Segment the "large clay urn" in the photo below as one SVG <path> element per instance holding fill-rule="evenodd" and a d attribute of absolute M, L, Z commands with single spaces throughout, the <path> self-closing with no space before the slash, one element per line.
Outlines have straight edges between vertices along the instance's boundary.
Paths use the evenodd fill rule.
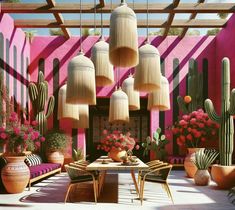
<path fill-rule="evenodd" d="M 230 166 L 226 166 L 215 164 L 213 165 L 212 166 L 211 175 L 213 180 L 217 183 L 218 187 L 218 188 L 223 189 L 229 189 L 235 186 L 235 165 Z"/>
<path fill-rule="evenodd" d="M 63 165 L 64 161 L 64 156 L 62 152 L 58 151 L 54 151 L 50 152 L 47 152 L 47 161 L 50 163 L 57 163 L 61 164 L 61 166 Z"/>
<path fill-rule="evenodd" d="M 1 175 L 2 181 L 5 188 L 8 193 L 19 193 L 23 192 L 29 181 L 30 176 L 30 172 L 28 167 L 24 162 L 24 161 L 26 157 L 24 156 L 6 156 L 8 157 L 3 157 L 6 159 L 7 163 L 2 170 Z"/>
<path fill-rule="evenodd" d="M 109 153 L 109 157 L 114 161 L 117 162 L 121 162 L 124 161 L 120 158 L 127 155 L 126 151 L 125 150 L 115 149 L 111 149 Z"/>
<path fill-rule="evenodd" d="M 204 150 L 204 148 L 188 148 L 188 153 L 184 161 L 184 166 L 186 173 L 189 178 L 193 178 L 197 170 L 197 168 L 193 162 L 195 159 L 195 153 L 200 150 Z"/>

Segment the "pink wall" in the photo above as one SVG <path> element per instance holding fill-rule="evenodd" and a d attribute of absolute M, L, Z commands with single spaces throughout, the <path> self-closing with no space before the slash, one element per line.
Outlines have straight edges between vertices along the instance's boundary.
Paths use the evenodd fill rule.
<path fill-rule="evenodd" d="M 4 69 L 3 67 L 5 80 L 6 82 L 8 76 L 9 80 L 9 88 L 10 96 L 16 97 L 16 102 L 24 108 L 26 107 L 27 99 L 27 85 L 29 77 L 27 74 L 27 62 L 30 63 L 30 43 L 26 40 L 24 32 L 20 29 L 14 27 L 14 21 L 10 16 L 6 14 L 4 15 L 0 13 L 0 33 L 3 39 L 0 47 L 4 52 L 2 57 L 3 61 Z M 20 113 L 20 108 L 18 107 L 16 112 Z M 7 58 L 9 55 L 9 62 L 7 62 Z M 9 46 L 6 45 L 9 40 Z M 9 48 L 9 54 L 7 52 Z M 15 62 L 13 61 L 15 57 Z M 9 70 L 7 73 L 7 68 Z M 16 81 L 14 84 L 14 80 Z"/>
<path fill-rule="evenodd" d="M 207 57 L 209 65 L 209 77 L 208 75 L 209 84 L 212 84 L 215 79 L 215 68 L 216 70 L 215 61 L 215 38 L 213 37 L 201 36 L 203 37 L 186 37 L 182 39 L 175 37 L 169 37 L 165 38 L 159 37 L 151 37 L 151 41 L 158 49 L 161 55 L 161 57 L 165 59 L 165 74 L 170 83 L 171 101 L 172 104 L 172 93 L 174 89 L 173 84 L 173 60 L 178 57 L 180 66 L 179 77 L 180 83 L 179 88 L 180 94 L 185 95 L 185 89 L 186 83 L 185 78 L 188 71 L 188 63 L 189 59 L 193 58 L 197 60 L 199 69 L 200 71 L 202 68 L 202 60 Z M 45 58 L 45 77 L 48 82 L 50 87 L 49 92 L 53 95 L 53 62 L 56 57 L 60 63 L 59 72 L 59 87 L 66 81 L 67 75 L 67 69 L 68 63 L 78 52 L 80 48 L 80 42 L 79 37 L 73 37 L 67 40 L 62 37 L 48 37 L 38 36 L 35 37 L 31 46 L 31 60 L 30 71 L 32 80 L 36 80 L 38 72 L 38 63 L 41 58 Z M 92 46 L 96 43 L 99 38 L 90 36 L 83 39 L 82 46 L 83 46 L 83 50 L 87 56 L 90 56 Z M 115 85 L 107 87 L 97 88 L 97 97 L 108 97 L 112 94 Z M 156 111 L 151 112 L 151 119 L 150 134 L 159 126 L 159 113 Z M 172 119 L 173 113 L 172 109 L 169 111 L 165 112 L 165 126 L 172 125 L 173 121 Z M 84 132 L 81 128 L 78 133 L 83 137 L 78 139 L 78 144 L 82 145 L 85 143 Z M 121 69 L 120 71 L 121 81 L 122 81 L 128 76 L 128 69 Z M 213 87 L 209 86 L 209 97 L 214 99 L 214 92 Z M 139 45 L 142 45 L 144 41 L 144 37 L 139 37 Z M 172 153 L 172 142 L 168 147 L 169 152 Z M 65 129 L 69 130 L 70 127 L 64 128 L 64 124 L 60 123 L 60 126 Z M 146 94 L 143 93 L 140 95 L 145 98 Z"/>

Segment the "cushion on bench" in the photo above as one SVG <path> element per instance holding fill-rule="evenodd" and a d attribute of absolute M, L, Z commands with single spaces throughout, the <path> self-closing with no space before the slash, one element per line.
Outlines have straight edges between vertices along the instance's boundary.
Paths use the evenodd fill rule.
<path fill-rule="evenodd" d="M 40 176 L 56 169 L 60 168 L 61 166 L 61 164 L 53 163 L 41 163 L 40 165 L 32 166 L 29 167 L 30 171 L 30 179 Z"/>
<path fill-rule="evenodd" d="M 42 161 L 41 157 L 35 154 L 29 154 L 31 155 L 27 155 L 25 161 L 26 165 L 30 167 L 33 166 L 39 165 L 43 162 Z"/>

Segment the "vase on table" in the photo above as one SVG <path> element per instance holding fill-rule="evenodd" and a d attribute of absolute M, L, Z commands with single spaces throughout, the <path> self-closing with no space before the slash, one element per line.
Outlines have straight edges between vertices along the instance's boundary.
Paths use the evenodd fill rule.
<path fill-rule="evenodd" d="M 184 161 L 184 166 L 186 173 L 189 178 L 193 178 L 197 170 L 197 168 L 194 163 L 193 161 L 195 160 L 195 153 L 200 150 L 204 150 L 204 148 L 188 148 L 188 153 Z"/>
<path fill-rule="evenodd" d="M 7 163 L 3 168 L 1 174 L 2 181 L 5 188 L 8 193 L 19 193 L 23 192 L 29 181 L 30 176 L 30 172 L 28 167 L 24 162 L 26 156 L 4 156 L 5 160 L 6 158 Z"/>
<path fill-rule="evenodd" d="M 124 161 L 120 158 L 126 156 L 127 156 L 127 154 L 125 150 L 123 150 L 116 148 L 112 148 L 109 153 L 109 157 L 114 161 L 117 162 L 121 162 Z"/>

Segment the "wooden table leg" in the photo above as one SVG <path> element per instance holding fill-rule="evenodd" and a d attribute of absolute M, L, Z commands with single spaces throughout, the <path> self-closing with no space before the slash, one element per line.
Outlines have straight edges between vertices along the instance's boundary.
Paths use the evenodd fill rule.
<path fill-rule="evenodd" d="M 137 195 L 139 195 L 139 190 L 137 182 L 135 177 L 135 173 L 134 170 L 131 170 L 131 174 L 135 187 Z"/>
<path fill-rule="evenodd" d="M 102 171 L 101 174 L 101 176 L 99 182 L 99 191 L 98 189 L 99 192 L 98 194 L 99 196 L 103 187 L 104 182 L 106 174 L 106 171 Z"/>

